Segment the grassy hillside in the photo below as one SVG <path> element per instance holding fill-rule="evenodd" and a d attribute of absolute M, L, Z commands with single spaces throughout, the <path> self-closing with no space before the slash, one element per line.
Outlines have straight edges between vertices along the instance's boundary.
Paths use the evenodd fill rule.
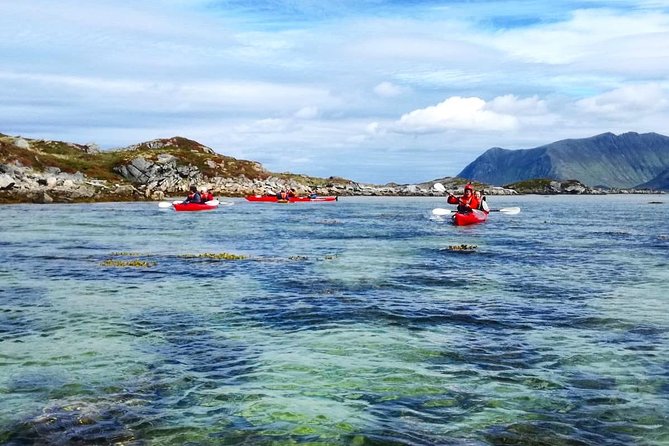
<path fill-rule="evenodd" d="M 209 149 L 194 141 L 180 137 L 139 144 L 130 149 L 89 153 L 88 146 L 63 142 L 25 139 L 30 144 L 28 148 L 17 147 L 13 138 L 2 135 L 0 139 L 0 163 L 19 163 L 23 166 L 30 167 L 38 171 L 43 171 L 48 167 L 55 167 L 66 173 L 81 172 L 89 177 L 118 182 L 124 182 L 123 178 L 114 171 L 115 167 L 127 164 L 133 159 L 139 157 L 154 161 L 162 154 L 172 155 L 178 159 L 178 164 L 196 166 L 205 176 L 236 177 L 242 175 L 251 179 L 262 179 L 271 175 L 258 163 L 213 153 Z M 160 147 L 155 147 L 157 141 Z"/>

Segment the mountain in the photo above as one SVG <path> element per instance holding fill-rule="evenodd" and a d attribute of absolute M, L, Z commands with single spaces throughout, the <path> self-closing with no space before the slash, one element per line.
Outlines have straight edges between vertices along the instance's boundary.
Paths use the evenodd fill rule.
<path fill-rule="evenodd" d="M 647 189 L 664 190 L 669 191 L 669 168 L 661 173 L 652 180 L 642 184 L 637 187 L 639 188 Z"/>
<path fill-rule="evenodd" d="M 457 176 L 495 185 L 504 185 L 530 179 L 541 178 L 560 180 L 576 179 L 589 186 L 620 188 L 629 188 L 654 187 L 668 189 L 667 181 L 669 166 L 669 137 L 655 133 L 641 134 L 630 132 L 619 135 L 608 133 L 581 139 L 568 139 L 531 149 L 517 150 L 510 150 L 497 147 L 488 150 L 463 169 Z"/>

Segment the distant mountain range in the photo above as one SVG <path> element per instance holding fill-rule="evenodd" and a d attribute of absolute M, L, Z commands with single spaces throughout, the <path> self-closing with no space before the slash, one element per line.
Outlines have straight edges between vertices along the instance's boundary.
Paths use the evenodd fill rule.
<path fill-rule="evenodd" d="M 609 132 L 588 138 L 563 140 L 535 148 L 520 150 L 510 150 L 497 147 L 489 149 L 461 171 L 457 176 L 484 183 L 501 186 L 526 180 L 538 178 L 561 180 L 575 179 L 591 187 L 630 188 L 647 188 L 669 190 L 669 137 L 655 133 L 641 134 L 629 132 L 617 136 Z"/>

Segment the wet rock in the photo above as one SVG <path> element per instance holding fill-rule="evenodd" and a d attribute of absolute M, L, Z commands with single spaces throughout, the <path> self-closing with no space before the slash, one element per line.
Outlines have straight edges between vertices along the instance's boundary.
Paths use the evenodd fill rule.
<path fill-rule="evenodd" d="M 37 203 L 46 204 L 53 203 L 54 199 L 50 196 L 44 191 L 40 191 L 37 195 L 35 201 Z"/>

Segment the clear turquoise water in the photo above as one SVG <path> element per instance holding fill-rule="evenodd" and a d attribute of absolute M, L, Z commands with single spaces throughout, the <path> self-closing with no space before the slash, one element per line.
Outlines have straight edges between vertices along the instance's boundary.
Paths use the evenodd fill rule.
<path fill-rule="evenodd" d="M 344 198 L 335 203 L 279 205 L 243 202 L 208 213 L 178 213 L 157 208 L 157 203 L 1 206 L 0 226 L 0 443 L 12 445 L 122 444 L 129 445 L 217 445 L 221 444 L 426 445 L 664 445 L 669 444 L 669 199 L 663 196 L 547 197 L 492 197 L 492 207 L 521 206 L 521 215 L 492 214 L 484 225 L 460 228 L 429 217 L 432 207 L 446 207 L 443 198 Z M 245 255 L 249 259 L 220 261 L 188 258 L 183 255 L 223 252 Z M 151 267 L 105 267 L 107 259 L 155 261 Z M 474 253 L 452 252 L 448 245 L 477 244 Z"/>

